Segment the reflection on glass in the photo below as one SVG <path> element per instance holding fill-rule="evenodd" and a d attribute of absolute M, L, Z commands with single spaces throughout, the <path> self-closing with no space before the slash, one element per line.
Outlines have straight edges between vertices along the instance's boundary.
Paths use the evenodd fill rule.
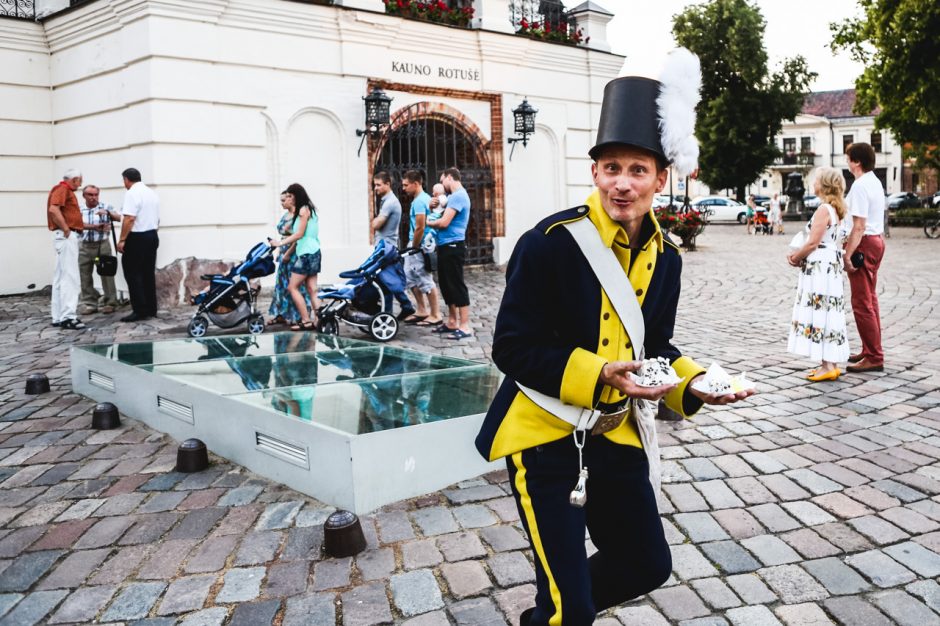
<path fill-rule="evenodd" d="M 296 387 L 235 396 L 239 400 L 255 405 L 273 409 L 278 412 L 353 434 L 376 432 L 405 426 L 485 413 L 497 389 L 502 374 L 495 368 L 484 364 L 469 367 L 407 373 L 386 378 L 356 379 L 324 385 Z M 434 355 L 421 355 L 433 359 Z"/>
<path fill-rule="evenodd" d="M 281 332 L 258 335 L 234 335 L 193 339 L 179 339 L 155 342 L 145 342 L 121 344 L 99 344 L 84 346 L 80 349 L 134 366 L 155 365 L 248 356 L 268 356 L 279 354 L 375 345 L 366 341 L 335 336 L 301 332 Z"/>
<path fill-rule="evenodd" d="M 318 350 L 314 352 L 280 353 L 275 356 L 267 356 L 215 359 L 194 362 L 141 366 L 146 370 L 224 395 L 303 385 L 325 384 L 359 379 L 398 375 L 404 373 L 475 365 L 473 362 L 366 343 L 366 347 L 335 350 Z"/>

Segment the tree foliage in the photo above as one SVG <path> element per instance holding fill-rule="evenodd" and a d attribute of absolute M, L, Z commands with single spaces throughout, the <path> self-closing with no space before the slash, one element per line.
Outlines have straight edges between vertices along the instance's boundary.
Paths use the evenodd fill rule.
<path fill-rule="evenodd" d="M 699 178 L 713 189 L 735 189 L 739 199 L 743 200 L 745 187 L 757 179 L 779 154 L 773 138 L 780 132 L 783 119 L 794 119 L 801 109 L 804 95 L 816 74 L 810 71 L 804 58 L 799 56 L 786 60 L 777 72 L 770 72 L 763 40 L 766 23 L 758 8 L 746 0 L 711 0 L 703 4 L 690 6 L 674 17 L 673 32 L 676 41 L 699 56 L 702 67 L 702 100 L 698 107 L 696 133 L 701 145 Z"/>
<path fill-rule="evenodd" d="M 940 151 L 936 148 L 940 140 L 940 4 L 935 0 L 859 0 L 864 16 L 843 23 L 830 25 L 833 35 L 832 50 L 845 50 L 866 68 L 856 81 L 856 112 L 866 114 L 880 107 L 875 119 L 876 127 L 890 129 L 901 144 L 905 144 L 921 165 L 940 168 Z"/>

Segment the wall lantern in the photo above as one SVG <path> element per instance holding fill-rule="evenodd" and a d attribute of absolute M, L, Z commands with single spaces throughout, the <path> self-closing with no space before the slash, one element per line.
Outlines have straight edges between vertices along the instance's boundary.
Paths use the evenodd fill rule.
<path fill-rule="evenodd" d="M 365 130 L 356 129 L 356 135 L 362 137 L 357 155 L 361 154 L 361 149 L 367 135 L 374 137 L 379 133 L 381 127 L 389 125 L 390 117 L 390 104 L 393 99 L 389 97 L 379 88 L 375 86 L 370 94 L 362 98 L 365 102 L 366 126 Z"/>
<path fill-rule="evenodd" d="M 522 136 L 509 137 L 508 141 L 513 147 L 510 154 L 510 161 L 515 147 L 515 143 L 521 141 L 524 147 L 527 146 L 528 136 L 535 133 L 535 117 L 538 110 L 530 105 L 525 97 L 522 102 L 517 108 L 513 109 L 514 123 L 514 133 Z"/>

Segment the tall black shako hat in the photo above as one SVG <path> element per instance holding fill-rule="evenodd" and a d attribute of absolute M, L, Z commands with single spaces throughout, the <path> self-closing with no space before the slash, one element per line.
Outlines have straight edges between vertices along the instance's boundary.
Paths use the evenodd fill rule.
<path fill-rule="evenodd" d="M 695 108 L 700 98 L 701 72 L 698 58 L 685 48 L 678 48 L 670 53 L 658 80 L 640 76 L 623 76 L 609 82 L 605 87 L 596 144 L 588 153 L 595 161 L 605 147 L 620 144 L 638 147 L 653 153 L 664 166 L 672 163 L 682 178 L 697 168 L 698 144 L 694 136 Z"/>

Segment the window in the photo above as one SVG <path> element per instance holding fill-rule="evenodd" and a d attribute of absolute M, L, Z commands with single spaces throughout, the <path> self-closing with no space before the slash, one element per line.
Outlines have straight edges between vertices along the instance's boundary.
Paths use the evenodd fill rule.
<path fill-rule="evenodd" d="M 843 148 L 843 154 L 852 143 L 854 143 L 854 136 L 850 134 L 842 136 Z"/>
<path fill-rule="evenodd" d="M 783 149 L 784 153 L 796 153 L 796 138 L 783 138 Z"/>
<path fill-rule="evenodd" d="M 801 143 L 800 152 L 806 154 L 812 153 L 812 137 L 801 137 Z"/>
<path fill-rule="evenodd" d="M 875 131 L 871 133 L 871 144 L 874 150 L 878 153 L 882 152 L 882 136 L 880 132 Z"/>

